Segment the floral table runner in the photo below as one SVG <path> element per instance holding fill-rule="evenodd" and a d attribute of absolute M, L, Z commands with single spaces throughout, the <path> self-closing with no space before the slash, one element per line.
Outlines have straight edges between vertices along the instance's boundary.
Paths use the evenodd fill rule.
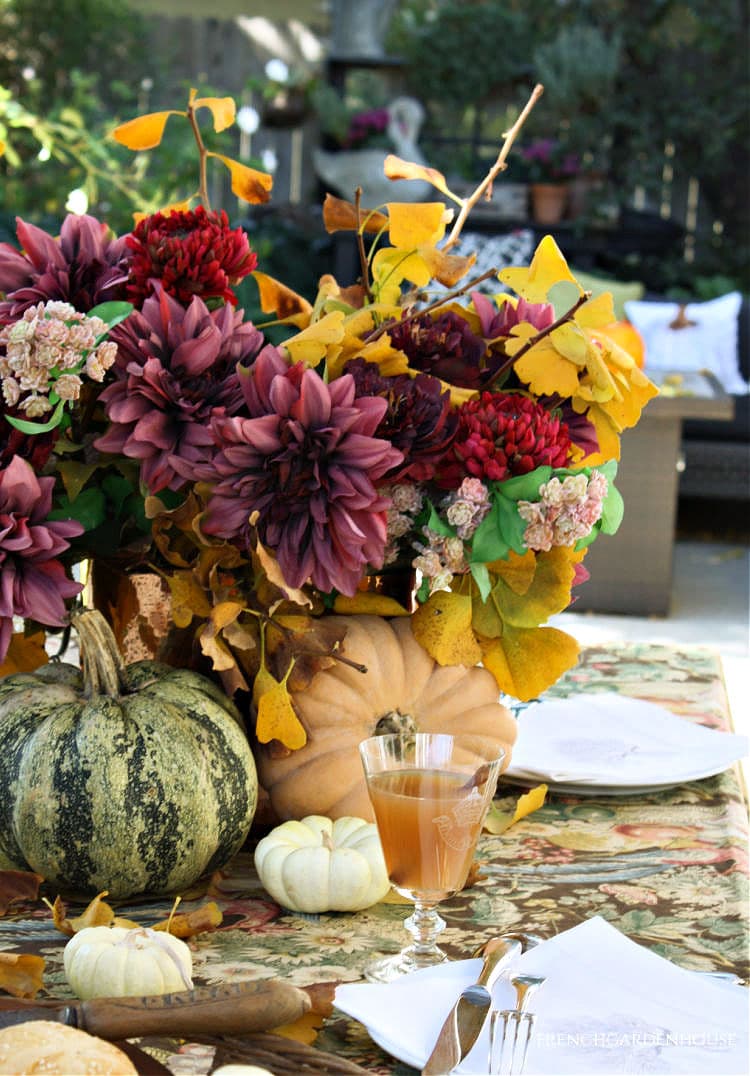
<path fill-rule="evenodd" d="M 748 813 L 744 787 L 737 767 L 720 775 L 644 796 L 587 798 L 549 793 L 546 804 L 500 837 L 482 836 L 476 857 L 484 864 L 480 881 L 440 907 L 447 924 L 441 943 L 456 958 L 464 957 L 490 936 L 515 928 L 548 937 L 598 914 L 636 941 L 688 969 L 725 971 L 748 977 Z M 225 871 L 212 895 L 224 913 L 221 927 L 192 941 L 196 986 L 281 975 L 296 985 L 361 979 L 362 967 L 376 954 L 398 951 L 404 941 L 403 921 L 409 910 L 403 904 L 383 903 L 358 914 L 298 915 L 283 912 L 263 891 L 254 872 L 251 855 L 245 851 Z M 617 692 L 657 703 L 689 719 L 720 730 L 731 728 L 719 657 L 706 649 L 675 649 L 646 643 L 588 647 L 578 663 L 548 694 L 562 697 L 580 692 Z M 50 996 L 71 996 L 62 972 L 64 937 L 55 930 L 45 905 L 15 905 L 0 922 L 0 950 L 38 952 L 46 958 L 45 987 Z M 316 1046 L 380 1073 L 412 1073 L 376 1047 L 362 1026 L 334 1012 L 317 1038 Z M 163 1049 L 158 1052 L 175 1074 L 211 1071 L 211 1049 L 192 1045 Z M 131 904 L 117 911 L 147 925 L 165 917 L 171 904 L 165 901 Z M 510 808 L 520 790 L 499 786 L 500 807 Z M 201 902 L 183 903 L 182 911 Z"/>

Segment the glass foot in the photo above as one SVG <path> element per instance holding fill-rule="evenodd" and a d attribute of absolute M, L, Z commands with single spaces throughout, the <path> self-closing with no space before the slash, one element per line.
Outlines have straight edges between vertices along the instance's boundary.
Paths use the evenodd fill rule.
<path fill-rule="evenodd" d="M 410 946 L 397 954 L 375 960 L 365 967 L 363 973 L 366 980 L 378 983 L 389 983 L 408 973 L 428 967 L 439 965 L 448 959 L 447 954 L 437 946 L 431 949 L 429 954 L 418 952 L 414 947 Z"/>

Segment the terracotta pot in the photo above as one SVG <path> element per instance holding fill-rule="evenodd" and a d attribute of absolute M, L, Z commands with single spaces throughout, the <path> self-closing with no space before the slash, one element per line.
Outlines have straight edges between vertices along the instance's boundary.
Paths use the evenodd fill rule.
<path fill-rule="evenodd" d="M 170 589 L 168 583 L 158 574 L 146 571 L 126 573 L 94 560 L 90 565 L 85 598 L 87 604 L 99 610 L 111 626 L 123 658 L 129 663 L 144 659 L 161 659 L 172 622 Z"/>
<path fill-rule="evenodd" d="M 568 189 L 566 184 L 544 184 L 538 183 L 531 185 L 530 191 L 531 197 L 532 214 L 535 222 L 543 224 L 551 224 L 558 223 L 564 215 L 568 197 Z"/>

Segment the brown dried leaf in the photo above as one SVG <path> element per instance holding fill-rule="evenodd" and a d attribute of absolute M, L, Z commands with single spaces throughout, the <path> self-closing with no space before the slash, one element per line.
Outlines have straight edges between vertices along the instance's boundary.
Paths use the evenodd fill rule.
<path fill-rule="evenodd" d="M 488 861 L 474 860 L 471 865 L 465 882 L 463 888 L 466 889 L 473 887 L 478 882 L 486 878 L 486 874 L 483 873 L 483 869 L 486 865 Z"/>
<path fill-rule="evenodd" d="M 211 612 L 211 605 L 204 591 L 191 571 L 184 571 L 171 573 L 168 578 L 172 602 L 172 618 L 176 626 L 182 628 L 189 626 L 194 616 L 200 619 L 208 617 Z"/>
<path fill-rule="evenodd" d="M 10 643 L 4 660 L 0 665 L 0 678 L 19 672 L 32 672 L 48 662 L 48 656 L 44 647 L 45 633 L 41 631 L 31 635 L 27 635 L 23 632 L 14 633 L 11 637 Z"/>
<path fill-rule="evenodd" d="M 67 906 L 58 895 L 52 905 L 45 898 L 44 902 L 51 909 L 54 926 L 62 933 L 71 936 L 86 927 L 93 926 L 112 926 L 116 917 L 113 908 L 101 899 L 107 895 L 107 891 L 102 891 L 89 904 L 81 915 L 72 919 L 67 918 Z"/>
<path fill-rule="evenodd" d="M 376 233 L 389 227 L 389 217 L 377 211 L 360 208 L 360 214 L 358 219 L 355 205 L 328 193 L 325 199 L 323 207 L 323 219 L 325 228 L 329 234 L 342 230 L 351 230 L 356 231 L 361 225 L 365 233 Z"/>
<path fill-rule="evenodd" d="M 182 913 L 174 915 L 169 919 L 159 922 L 153 926 L 153 930 L 167 932 L 178 938 L 189 938 L 208 930 L 214 929 L 220 925 L 223 919 L 223 915 L 217 904 L 211 901 L 188 913 Z"/>
<path fill-rule="evenodd" d="M 335 991 L 340 982 L 336 981 L 327 981 L 313 984 L 301 988 L 309 995 L 311 1002 L 311 1012 L 327 1017 L 333 1013 Z"/>
<path fill-rule="evenodd" d="M 14 870 L 0 870 L 0 916 L 4 916 L 12 903 L 19 900 L 37 900 L 39 885 L 44 880 L 42 876 L 34 872 Z"/>
<path fill-rule="evenodd" d="M 302 590 L 288 586 L 276 559 L 271 553 L 264 548 L 260 541 L 257 541 L 255 552 L 266 575 L 270 582 L 277 586 L 289 600 L 304 607 L 311 607 L 312 603 L 309 597 Z"/>
<path fill-rule="evenodd" d="M 272 1029 L 273 1034 L 302 1043 L 309 1045 L 315 1041 L 326 1018 L 321 1014 L 308 1011 L 291 1023 Z"/>
<path fill-rule="evenodd" d="M 45 965 L 44 957 L 32 954 L 12 953 L 0 952 L 0 990 L 19 998 L 35 998 L 37 993 L 43 988 L 42 978 Z"/>
<path fill-rule="evenodd" d="M 279 321 L 294 325 L 299 328 L 303 328 L 309 324 L 312 313 L 312 307 L 308 300 L 299 295 L 286 285 L 269 275 L 256 270 L 252 275 L 258 287 L 261 310 L 265 313 L 275 313 Z"/>

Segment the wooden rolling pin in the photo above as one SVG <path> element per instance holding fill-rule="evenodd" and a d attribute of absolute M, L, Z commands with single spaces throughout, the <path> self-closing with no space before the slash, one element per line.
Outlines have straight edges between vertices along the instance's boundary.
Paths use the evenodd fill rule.
<path fill-rule="evenodd" d="M 79 1002 L 46 1002 L 0 999 L 0 1027 L 36 1019 L 55 1020 L 109 1040 L 117 1040 L 149 1035 L 188 1037 L 192 1035 L 240 1035 L 269 1030 L 295 1021 L 312 1007 L 307 993 L 278 978 L 203 988 L 178 993 L 140 997 L 100 998 Z"/>

